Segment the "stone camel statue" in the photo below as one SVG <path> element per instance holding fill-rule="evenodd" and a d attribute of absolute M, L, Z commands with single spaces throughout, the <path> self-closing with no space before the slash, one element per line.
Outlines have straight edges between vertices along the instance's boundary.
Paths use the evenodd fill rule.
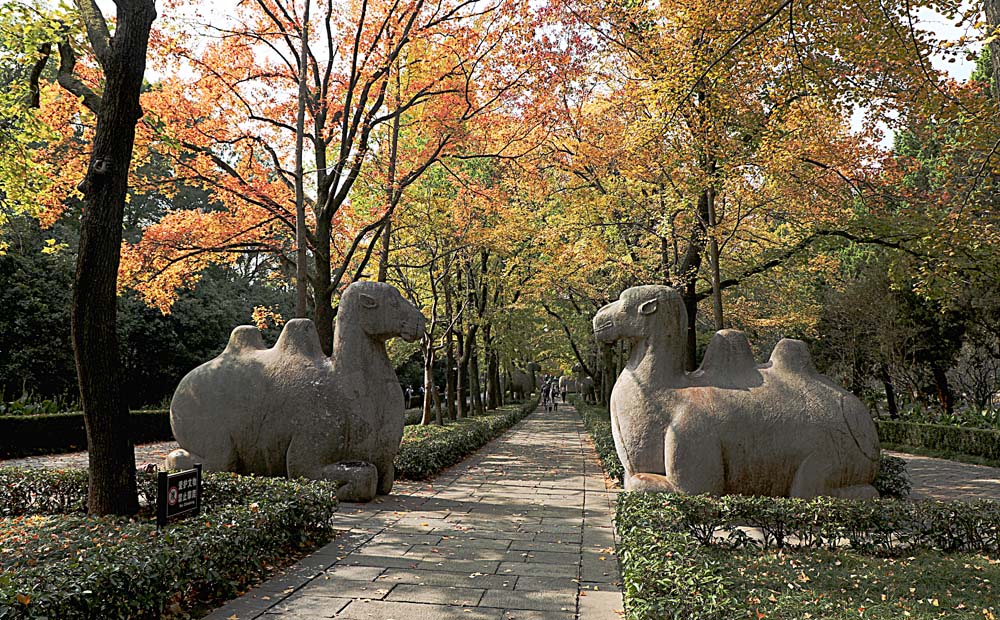
<path fill-rule="evenodd" d="M 733 330 L 718 331 L 711 340 L 699 370 L 685 373 L 684 352 L 687 317 L 679 292 L 669 287 L 653 285 L 626 289 L 618 300 L 600 309 L 593 321 L 595 336 L 606 344 L 624 339 L 633 342 L 633 352 L 614 387 L 610 403 L 613 434 L 617 452 L 625 470 L 626 490 L 801 497 L 824 495 L 846 498 L 879 497 L 872 484 L 879 465 L 879 439 L 870 413 L 858 399 L 816 371 L 804 342 L 784 338 L 776 345 L 767 364 L 757 365 L 744 333 Z"/>
<path fill-rule="evenodd" d="M 529 362 L 524 369 L 514 367 L 511 376 L 511 394 L 514 399 L 522 401 L 535 392 L 537 385 L 536 373 L 541 370 L 541 366 L 535 362 Z"/>
<path fill-rule="evenodd" d="M 170 413 L 172 431 L 182 449 L 169 454 L 166 465 L 170 470 L 200 461 L 208 471 L 230 471 L 247 474 L 333 480 L 343 483 L 337 494 L 342 501 L 369 501 L 377 494 L 390 493 L 394 480 L 393 460 L 399 448 L 404 424 L 404 396 L 385 349 L 385 341 L 396 336 L 415 342 L 423 333 L 425 318 L 390 285 L 374 282 L 355 282 L 343 294 L 337 315 L 332 357 L 324 356 L 314 324 L 308 319 L 289 320 L 273 348 L 266 348 L 256 327 L 242 325 L 233 330 L 227 348 L 218 356 L 184 376 L 173 396 Z"/>
<path fill-rule="evenodd" d="M 593 378 L 587 375 L 582 364 L 575 364 L 572 369 L 575 375 L 575 382 L 576 392 L 582 396 L 585 402 L 592 403 L 597 403 L 595 383 Z"/>

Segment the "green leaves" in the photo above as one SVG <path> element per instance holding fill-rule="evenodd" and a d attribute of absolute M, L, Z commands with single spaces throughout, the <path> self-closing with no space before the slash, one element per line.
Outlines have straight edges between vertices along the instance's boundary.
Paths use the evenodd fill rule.
<path fill-rule="evenodd" d="M 860 607 L 869 609 L 861 618 L 939 617 L 941 608 L 985 608 L 995 600 L 992 583 L 998 568 L 986 555 L 946 555 L 939 551 L 996 554 L 1000 544 L 1000 503 L 984 501 L 971 504 L 955 502 L 850 501 L 825 498 L 810 500 L 731 496 L 721 498 L 648 493 L 621 493 L 616 506 L 616 528 L 619 535 L 627 617 L 631 620 L 671 618 L 721 619 L 744 618 L 856 618 Z"/>
<path fill-rule="evenodd" d="M 145 515 L 139 519 L 89 517 L 83 514 L 88 477 L 85 470 L 59 471 L 20 469 L 0 469 L 0 488 L 11 496 L 0 498 L 5 515 L 0 522 L 0 619 L 152 619 L 174 614 L 196 601 L 217 601 L 233 597 L 254 580 L 266 574 L 271 565 L 302 549 L 326 542 L 332 535 L 331 517 L 336 509 L 335 483 L 236 476 L 232 474 L 208 474 L 205 478 L 205 501 L 203 515 L 157 530 L 151 515 L 156 476 L 139 476 L 140 495 L 145 498 Z"/>

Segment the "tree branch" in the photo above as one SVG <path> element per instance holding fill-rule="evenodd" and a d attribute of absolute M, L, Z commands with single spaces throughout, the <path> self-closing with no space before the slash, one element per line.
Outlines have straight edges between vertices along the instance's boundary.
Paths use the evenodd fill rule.
<path fill-rule="evenodd" d="M 110 44 L 110 35 L 106 20 L 95 0 L 74 0 L 80 14 L 83 20 L 89 41 L 100 65 L 105 69 L 111 55 Z"/>
<path fill-rule="evenodd" d="M 73 73 L 76 62 L 76 55 L 68 40 L 59 43 L 60 62 L 57 75 L 57 81 L 63 88 L 75 96 L 82 99 L 84 105 L 94 114 L 98 114 L 103 100 L 76 76 Z"/>

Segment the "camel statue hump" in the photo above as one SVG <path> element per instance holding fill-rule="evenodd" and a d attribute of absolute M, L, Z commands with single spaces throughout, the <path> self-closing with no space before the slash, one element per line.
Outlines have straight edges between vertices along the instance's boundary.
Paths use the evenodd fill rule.
<path fill-rule="evenodd" d="M 774 348 L 769 360 L 774 370 L 797 374 L 812 375 L 818 374 L 807 346 L 803 341 L 785 338 L 779 341 Z"/>
<path fill-rule="evenodd" d="M 267 349 L 258 328 L 248 325 L 242 325 L 236 327 L 232 332 L 224 353 L 238 355 L 245 351 L 262 350 Z"/>
<path fill-rule="evenodd" d="M 278 351 L 285 355 L 296 354 L 311 358 L 324 357 L 318 333 L 313 322 L 309 319 L 297 318 L 288 321 L 284 327 L 274 347 Z"/>
<path fill-rule="evenodd" d="M 743 332 L 731 329 L 724 329 L 714 334 L 706 350 L 700 369 L 701 378 L 712 386 L 724 388 L 746 388 L 760 385 L 762 381 L 749 341 Z"/>

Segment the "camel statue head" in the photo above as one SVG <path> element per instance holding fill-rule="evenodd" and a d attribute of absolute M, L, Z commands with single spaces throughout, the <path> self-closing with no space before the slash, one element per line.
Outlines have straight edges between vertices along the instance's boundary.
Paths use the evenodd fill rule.
<path fill-rule="evenodd" d="M 619 299 L 601 308 L 593 319 L 594 333 L 598 340 L 605 343 L 612 343 L 622 340 L 640 342 L 652 336 L 676 342 L 682 342 L 686 329 L 686 314 L 680 294 L 672 287 L 661 285 L 646 285 L 629 288 L 622 292 Z"/>
<path fill-rule="evenodd" d="M 414 342 L 422 336 L 427 321 L 415 306 L 403 298 L 393 286 L 380 282 L 358 281 L 349 285 L 342 296 L 338 317 L 338 324 L 343 320 L 348 320 L 362 329 L 364 333 L 373 339 L 383 341 L 399 336 L 408 342 Z"/>

